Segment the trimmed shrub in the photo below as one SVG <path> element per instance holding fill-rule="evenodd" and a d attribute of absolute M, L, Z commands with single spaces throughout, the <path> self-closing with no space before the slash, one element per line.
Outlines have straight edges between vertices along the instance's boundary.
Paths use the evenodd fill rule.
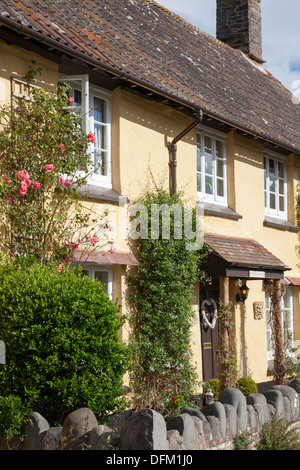
<path fill-rule="evenodd" d="M 239 379 L 238 379 L 236 383 L 236 388 L 237 388 L 246 396 L 253 393 L 258 393 L 257 385 L 253 379 L 248 377 L 243 377 Z"/>
<path fill-rule="evenodd" d="M 20 397 L 9 395 L 5 397 L 0 395 L 0 436 L 4 439 L 9 440 L 15 435 L 20 433 L 21 427 L 26 421 L 28 417 L 29 411 L 24 405 Z"/>
<path fill-rule="evenodd" d="M 31 265 L 10 263 L 0 266 L 0 338 L 5 341 L 7 353 L 7 365 L 0 369 L 0 389 L 3 396 L 15 395 L 20 398 L 29 409 L 39 412 L 53 425 L 59 422 L 68 413 L 80 407 L 89 407 L 101 422 L 109 413 L 119 409 L 124 401 L 122 379 L 126 369 L 126 361 L 127 353 L 119 338 L 119 330 L 123 320 L 119 315 L 117 306 L 110 301 L 101 283 L 73 271 L 66 269 L 59 272 L 51 266 L 42 266 L 35 263 Z"/>

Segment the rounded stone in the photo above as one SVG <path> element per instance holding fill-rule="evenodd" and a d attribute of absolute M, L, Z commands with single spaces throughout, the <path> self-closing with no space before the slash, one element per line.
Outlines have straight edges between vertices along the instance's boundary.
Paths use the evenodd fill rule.
<path fill-rule="evenodd" d="M 62 432 L 60 440 L 60 446 L 61 450 L 80 450 L 85 442 L 87 434 L 90 431 L 98 424 L 95 416 L 93 412 L 88 408 L 81 408 L 69 414 L 66 418 L 63 424 Z"/>

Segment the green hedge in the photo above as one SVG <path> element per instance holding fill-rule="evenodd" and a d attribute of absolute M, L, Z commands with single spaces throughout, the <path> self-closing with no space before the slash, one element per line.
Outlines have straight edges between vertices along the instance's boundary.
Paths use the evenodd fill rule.
<path fill-rule="evenodd" d="M 104 420 L 108 412 L 113 412 L 121 407 L 123 400 L 122 378 L 126 370 L 126 361 L 127 353 L 119 338 L 119 330 L 122 323 L 117 306 L 110 301 L 101 283 L 66 269 L 59 273 L 55 268 L 34 264 L 30 266 L 11 264 L 0 265 L 0 338 L 6 342 L 7 364 L 0 369 L 0 395 L 5 396 L 13 395 L 19 397 L 29 409 L 39 412 L 53 425 L 74 409 L 86 406 L 93 410 L 99 421 Z"/>

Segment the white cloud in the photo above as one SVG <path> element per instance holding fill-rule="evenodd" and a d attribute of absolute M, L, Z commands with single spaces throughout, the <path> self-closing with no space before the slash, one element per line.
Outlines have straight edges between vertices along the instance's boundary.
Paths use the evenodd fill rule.
<path fill-rule="evenodd" d="M 263 52 L 263 57 L 266 61 L 265 68 L 275 77 L 282 82 L 285 87 L 291 90 L 295 81 L 300 79 L 300 4 L 299 0 L 261 0 L 262 10 Z M 188 21 L 206 32 L 215 36 L 216 32 L 216 0 L 158 0 L 158 3 L 181 16 Z"/>

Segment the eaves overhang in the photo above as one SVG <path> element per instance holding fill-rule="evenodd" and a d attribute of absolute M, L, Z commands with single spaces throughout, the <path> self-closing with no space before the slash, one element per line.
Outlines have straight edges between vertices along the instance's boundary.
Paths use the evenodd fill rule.
<path fill-rule="evenodd" d="M 174 105 L 177 109 L 193 116 L 198 115 L 199 111 L 202 111 L 205 119 L 210 119 L 219 124 L 227 126 L 230 129 L 266 144 L 277 147 L 286 153 L 300 154 L 300 147 L 299 149 L 292 145 L 290 147 L 285 145 L 278 139 L 270 137 L 251 128 L 243 127 L 233 119 L 232 120 L 224 119 L 210 108 L 204 103 L 199 104 L 192 100 L 187 100 L 152 83 L 134 76 L 126 71 L 120 69 L 116 66 L 93 57 L 49 36 L 13 20 L 6 16 L 2 15 L 0 19 L 0 24 L 16 32 L 26 40 L 31 39 L 53 50 L 53 49 L 85 63 L 95 70 L 103 71 L 118 79 L 123 83 L 128 85 L 130 90 L 139 92 L 150 99 L 156 99 L 161 102 L 170 101 L 165 104 Z M 203 122 L 209 125 L 208 121 Z"/>

